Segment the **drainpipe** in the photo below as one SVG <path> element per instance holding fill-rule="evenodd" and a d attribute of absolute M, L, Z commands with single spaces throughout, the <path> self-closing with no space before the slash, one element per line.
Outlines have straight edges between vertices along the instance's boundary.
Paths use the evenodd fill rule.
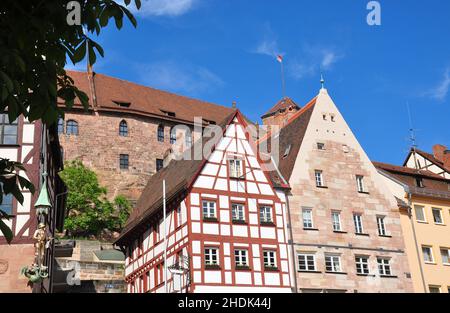
<path fill-rule="evenodd" d="M 427 289 L 422 266 L 422 262 L 420 254 L 420 250 L 418 244 L 416 232 L 413 219 L 412 216 L 412 195 L 408 188 L 407 190 L 408 198 L 408 213 L 412 228 L 413 234 L 416 250 L 419 266 L 421 277 L 422 282 L 425 294 L 426 293 L 428 293 L 428 289 Z"/>
<path fill-rule="evenodd" d="M 292 226 L 290 209 L 289 202 L 289 198 L 287 194 L 286 195 L 286 205 L 288 218 L 289 228 L 290 244 L 288 240 L 288 244 L 290 245 L 292 256 L 292 267 L 294 279 L 294 286 L 295 290 L 294 293 L 298 293 L 297 276 L 296 266 L 295 261 L 295 251 L 294 247 L 293 238 Z"/>

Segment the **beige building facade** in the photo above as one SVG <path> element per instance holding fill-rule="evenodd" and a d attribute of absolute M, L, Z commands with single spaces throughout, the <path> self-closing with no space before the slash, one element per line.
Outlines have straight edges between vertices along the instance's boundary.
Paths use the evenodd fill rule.
<path fill-rule="evenodd" d="M 450 293 L 450 180 L 446 179 L 439 175 L 424 169 L 420 170 L 409 168 L 376 163 L 380 173 L 394 195 L 405 202 L 401 211 L 401 224 L 405 241 L 407 253 L 412 275 L 414 291 L 421 293 Z"/>
<path fill-rule="evenodd" d="M 289 195 L 290 229 L 295 267 L 297 292 L 341 292 L 354 293 L 359 292 L 382 293 L 407 292 L 412 291 L 412 283 L 402 233 L 397 201 L 385 185 L 344 119 L 328 94 L 326 89 L 322 88 L 317 96 L 309 103 L 294 114 L 275 136 L 279 136 L 279 167 L 282 174 L 292 188 Z"/>

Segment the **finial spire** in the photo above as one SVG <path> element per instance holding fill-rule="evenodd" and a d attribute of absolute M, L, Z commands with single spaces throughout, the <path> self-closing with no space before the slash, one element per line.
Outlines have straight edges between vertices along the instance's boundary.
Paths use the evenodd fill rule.
<path fill-rule="evenodd" d="M 325 81 L 323 76 L 323 72 L 321 72 L 321 77 L 320 81 L 321 85 L 321 89 L 325 89 L 324 86 Z"/>

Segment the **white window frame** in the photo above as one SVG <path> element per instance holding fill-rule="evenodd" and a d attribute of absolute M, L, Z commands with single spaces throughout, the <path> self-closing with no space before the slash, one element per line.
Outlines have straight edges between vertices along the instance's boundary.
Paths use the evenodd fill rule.
<path fill-rule="evenodd" d="M 428 245 L 422 245 L 422 251 L 423 261 L 427 264 L 435 264 L 435 260 L 433 251 L 433 247 Z M 426 260 L 426 255 L 424 251 L 424 250 L 428 249 L 429 251 L 430 260 Z"/>
<path fill-rule="evenodd" d="M 314 228 L 313 217 L 313 213 L 311 208 L 304 208 L 303 207 L 302 212 L 303 228 L 308 229 L 312 229 Z M 310 216 L 307 216 L 308 215 Z"/>
<path fill-rule="evenodd" d="M 276 252 L 273 250 L 263 250 L 263 259 L 264 267 L 267 268 L 277 268 Z"/>
<path fill-rule="evenodd" d="M 243 249 L 235 249 L 234 252 L 235 267 L 247 267 L 249 266 L 248 251 L 249 250 Z"/>
<path fill-rule="evenodd" d="M 377 216 L 376 219 L 377 223 L 377 227 L 379 236 L 387 236 L 387 234 L 385 222 L 385 216 Z"/>
<path fill-rule="evenodd" d="M 341 216 L 341 212 L 339 211 L 332 211 L 331 218 L 332 216 L 332 221 L 333 231 L 338 231 L 336 232 L 342 231 Z M 337 216 L 337 220 L 336 221 L 335 216 Z"/>
<path fill-rule="evenodd" d="M 207 200 L 202 200 L 202 213 L 203 219 L 212 219 L 217 218 L 217 206 L 215 201 Z M 212 207 L 209 205 L 213 204 L 213 206 Z M 205 207 L 205 203 L 208 205 Z M 206 208 L 206 211 L 205 213 L 205 209 Z"/>
<path fill-rule="evenodd" d="M 326 272 L 335 273 L 341 273 L 343 272 L 342 268 L 341 257 L 340 255 L 332 254 L 325 254 L 325 266 Z M 332 270 L 328 269 L 327 263 L 330 263 L 331 269 Z M 326 260 L 329 259 L 329 261 Z"/>
<path fill-rule="evenodd" d="M 439 291 L 436 293 L 441 293 L 441 286 L 434 285 L 430 285 L 428 286 L 429 290 L 428 289 L 429 293 L 434 293 L 430 291 L 432 290 L 430 289 L 434 288 L 432 289 L 436 289 Z"/>
<path fill-rule="evenodd" d="M 433 221 L 436 225 L 444 225 L 444 221 L 442 211 L 442 209 L 434 207 L 432 207 L 432 211 Z M 435 211 L 439 212 L 439 215 L 441 222 L 436 222 L 434 212 L 437 212 Z"/>
<path fill-rule="evenodd" d="M 380 275 L 381 276 L 393 276 L 390 262 L 390 258 L 378 257 L 377 256 L 377 261 L 378 271 Z"/>
<path fill-rule="evenodd" d="M 317 271 L 317 269 L 315 253 L 307 252 L 298 252 L 297 255 L 297 263 L 298 271 L 305 272 L 313 272 Z M 302 270 L 300 263 L 302 260 L 304 265 L 304 267 Z M 310 263 L 312 260 L 312 267 L 310 267 Z"/>
<path fill-rule="evenodd" d="M 316 187 L 324 187 L 325 185 L 323 175 L 323 171 L 321 170 L 315 170 L 315 175 Z"/>
<path fill-rule="evenodd" d="M 364 230 L 362 214 L 356 213 L 353 214 L 353 218 L 355 229 L 355 233 L 358 234 L 364 234 Z"/>
<path fill-rule="evenodd" d="M 245 222 L 245 208 L 243 204 L 237 203 L 232 203 L 232 220 L 235 221 L 240 221 Z"/>
<path fill-rule="evenodd" d="M 272 211 L 272 207 L 267 205 L 264 205 L 259 207 L 260 218 L 260 222 L 263 223 L 271 223 L 273 222 Z"/>
<path fill-rule="evenodd" d="M 442 247 L 440 247 L 440 250 L 442 262 L 445 265 L 450 265 L 450 248 Z M 441 252 L 446 251 L 447 253 L 447 261 L 449 262 L 445 262 L 444 258 L 444 254 Z"/>
<path fill-rule="evenodd" d="M 205 247 L 204 252 L 204 262 L 205 266 L 220 266 L 219 257 L 219 249 L 216 247 Z M 214 258 L 216 259 L 214 263 Z"/>
<path fill-rule="evenodd" d="M 427 223 L 426 215 L 425 212 L 425 208 L 424 206 L 416 205 L 414 207 L 414 212 L 416 221 L 420 223 Z M 419 219 L 417 214 L 417 210 L 419 209 L 421 210 L 423 219 Z"/>
<path fill-rule="evenodd" d="M 360 275 L 369 275 L 370 273 L 369 261 L 369 257 L 367 256 L 356 255 L 355 257 L 356 273 Z M 358 268 L 359 265 L 359 270 Z"/>
<path fill-rule="evenodd" d="M 356 175 L 356 179 L 357 187 L 358 192 L 363 193 L 365 193 L 366 192 L 364 182 L 364 176 L 362 175 Z"/>
<path fill-rule="evenodd" d="M 237 158 L 229 158 L 228 161 L 228 165 L 230 178 L 242 178 L 243 174 L 243 164 L 244 160 Z"/>

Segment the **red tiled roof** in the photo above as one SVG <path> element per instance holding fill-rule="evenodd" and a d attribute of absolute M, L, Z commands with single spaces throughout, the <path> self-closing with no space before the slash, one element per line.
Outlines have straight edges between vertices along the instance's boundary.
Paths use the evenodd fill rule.
<path fill-rule="evenodd" d="M 285 97 L 278 102 L 267 112 L 261 117 L 264 118 L 265 118 L 275 114 L 276 113 L 280 111 L 283 111 L 291 107 L 295 107 L 296 109 L 300 109 L 300 108 L 292 99 L 288 97 Z"/>
<path fill-rule="evenodd" d="M 402 166 L 398 166 L 390 164 L 373 161 L 374 166 L 381 169 L 392 172 L 397 172 L 395 173 L 410 175 L 424 177 L 441 180 L 446 180 L 446 179 L 439 175 L 427 170 L 420 170 L 406 167 Z"/>
<path fill-rule="evenodd" d="M 226 107 L 199 100 L 186 97 L 144 86 L 131 82 L 112 77 L 98 73 L 94 73 L 93 79 L 97 106 L 97 110 L 124 112 L 155 116 L 172 120 L 178 120 L 182 121 L 193 122 L 195 117 L 201 117 L 205 120 L 217 123 L 221 122 L 223 118 L 233 112 L 233 108 Z M 87 72 L 67 71 L 68 75 L 73 78 L 76 86 L 85 92 L 91 98 Z M 130 103 L 130 107 L 122 107 L 114 102 Z M 166 112 L 171 112 L 175 113 L 175 117 L 169 117 Z M 74 105 L 79 107 L 81 104 L 78 99 Z M 62 100 L 59 100 L 59 105 L 63 105 Z M 92 99 L 90 101 L 92 107 Z"/>
<path fill-rule="evenodd" d="M 297 112 L 290 118 L 285 126 L 280 130 L 278 134 L 270 134 L 259 141 L 260 147 L 266 144 L 269 146 L 268 149 L 270 151 L 270 138 L 273 136 L 278 136 L 279 144 L 279 162 L 278 167 L 283 177 L 288 181 L 291 177 L 295 162 L 301 145 L 314 108 L 316 103 L 317 97 L 315 97 L 305 106 L 301 110 Z M 289 153 L 285 157 L 284 154 L 289 149 Z"/>

